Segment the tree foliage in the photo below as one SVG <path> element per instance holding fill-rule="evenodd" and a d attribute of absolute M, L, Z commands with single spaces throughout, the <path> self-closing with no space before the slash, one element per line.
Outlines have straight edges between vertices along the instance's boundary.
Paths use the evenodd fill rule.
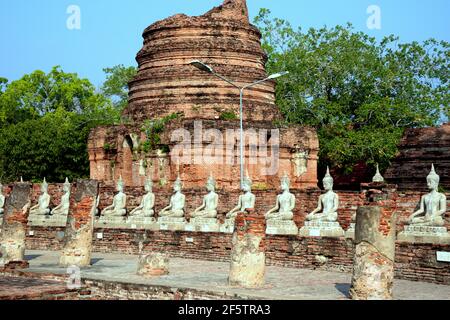
<path fill-rule="evenodd" d="M 94 86 L 86 79 L 80 79 L 76 74 L 63 72 L 60 67 L 55 67 L 48 73 L 39 70 L 25 76 L 18 80 L 8 83 L 6 79 L 0 79 L 0 180 L 5 182 L 16 180 L 21 176 L 30 180 L 39 180 L 46 176 L 49 181 L 63 181 L 65 177 L 72 179 L 89 176 L 89 164 L 86 145 L 90 129 L 98 125 L 117 123 L 120 119 L 120 112 L 107 97 L 97 92 Z"/>
<path fill-rule="evenodd" d="M 106 80 L 102 87 L 102 91 L 104 95 L 112 100 L 117 109 L 123 110 L 127 104 L 128 100 L 128 83 L 133 79 L 136 74 L 136 68 L 132 66 L 128 67 L 122 65 L 118 65 L 111 68 L 107 68 L 103 69 L 107 76 Z"/>
<path fill-rule="evenodd" d="M 368 164 L 380 163 L 382 167 L 386 167 L 397 152 L 397 146 L 405 128 L 435 125 L 450 115 L 449 104 L 449 82 L 450 58 L 449 43 L 432 39 L 421 43 L 415 42 L 403 44 L 399 43 L 399 39 L 393 36 L 386 37 L 380 42 L 362 32 L 355 32 L 350 24 L 331 28 L 309 29 L 306 33 L 299 29 L 295 31 L 287 21 L 271 17 L 269 9 L 262 9 L 255 19 L 255 24 L 260 28 L 263 38 L 263 46 L 269 57 L 267 68 L 270 73 L 286 70 L 290 71 L 290 75 L 279 79 L 277 86 L 277 103 L 281 108 L 287 122 L 313 126 L 318 130 L 320 142 L 320 158 L 322 166 L 326 164 L 350 171 L 354 164 L 362 161 Z"/>

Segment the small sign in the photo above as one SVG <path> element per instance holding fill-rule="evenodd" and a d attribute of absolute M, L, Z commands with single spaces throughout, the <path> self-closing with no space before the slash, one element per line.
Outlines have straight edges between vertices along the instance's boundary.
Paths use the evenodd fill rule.
<path fill-rule="evenodd" d="M 450 252 L 439 252 L 438 250 L 437 255 L 437 261 L 440 262 L 450 262 Z"/>
<path fill-rule="evenodd" d="M 103 239 L 103 233 L 97 233 L 97 239 Z"/>
<path fill-rule="evenodd" d="M 314 237 L 320 237 L 320 229 L 311 229 L 309 233 L 309 236 Z"/>
<path fill-rule="evenodd" d="M 34 236 L 34 231 L 30 230 L 29 232 L 29 236 Z"/>
<path fill-rule="evenodd" d="M 186 238 L 186 242 L 189 243 L 193 243 L 194 242 L 194 238 Z"/>

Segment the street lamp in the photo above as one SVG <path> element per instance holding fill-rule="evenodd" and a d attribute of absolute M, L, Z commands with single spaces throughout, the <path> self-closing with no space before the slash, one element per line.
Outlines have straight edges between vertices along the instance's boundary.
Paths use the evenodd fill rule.
<path fill-rule="evenodd" d="M 243 98 L 244 90 L 269 80 L 275 79 L 288 74 L 288 71 L 277 73 L 271 75 L 266 78 L 244 86 L 245 87 L 240 87 L 230 80 L 219 74 L 215 72 L 212 67 L 198 60 L 193 60 L 190 64 L 202 71 L 206 72 L 213 75 L 230 84 L 236 88 L 240 91 L 240 176 L 241 188 L 243 187 L 244 175 L 244 155 L 243 119 Z"/>

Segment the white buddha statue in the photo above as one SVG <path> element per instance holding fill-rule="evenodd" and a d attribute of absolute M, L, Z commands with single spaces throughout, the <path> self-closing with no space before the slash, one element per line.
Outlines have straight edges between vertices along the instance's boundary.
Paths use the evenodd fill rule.
<path fill-rule="evenodd" d="M 174 193 L 171 197 L 169 206 L 165 207 L 159 214 L 159 217 L 167 217 L 180 218 L 184 217 L 185 199 L 185 195 L 181 194 L 182 188 L 182 183 L 179 177 L 178 177 L 176 181 L 174 183 Z"/>
<path fill-rule="evenodd" d="M 431 171 L 427 178 L 427 184 L 431 192 L 425 195 L 421 198 L 419 210 L 414 213 L 409 217 L 408 224 L 413 225 L 420 226 L 443 227 L 445 224 L 444 216 L 446 212 L 447 208 L 447 203 L 445 194 L 438 192 L 440 178 L 435 171 L 434 165 L 432 165 Z"/>
<path fill-rule="evenodd" d="M 102 216 L 109 217 L 116 217 L 125 216 L 126 214 L 126 203 L 127 199 L 126 195 L 123 191 L 124 185 L 124 183 L 122 179 L 122 176 L 120 176 L 117 186 L 118 193 L 114 196 L 112 205 L 105 208 L 101 213 Z"/>
<path fill-rule="evenodd" d="M 63 188 L 64 193 L 62 197 L 61 198 L 61 203 L 51 211 L 51 214 L 55 216 L 56 215 L 66 215 L 69 213 L 70 201 L 70 193 L 71 185 L 67 178 L 66 179 Z"/>
<path fill-rule="evenodd" d="M 252 182 L 248 175 L 244 178 L 244 179 L 242 188 L 244 193 L 244 194 L 239 197 L 238 205 L 227 214 L 226 217 L 228 219 L 234 219 L 240 212 L 244 212 L 248 209 L 253 209 L 255 206 L 256 198 L 254 194 L 253 195 L 251 191 L 252 186 Z"/>
<path fill-rule="evenodd" d="M 3 186 L 0 182 L 0 215 L 3 215 L 4 211 L 5 197 L 3 194 Z"/>
<path fill-rule="evenodd" d="M 201 206 L 194 211 L 191 215 L 192 218 L 217 218 L 217 211 L 219 195 L 215 192 L 216 182 L 211 174 L 206 184 L 206 188 L 209 192 L 204 198 Z"/>
<path fill-rule="evenodd" d="M 130 216 L 135 217 L 153 217 L 154 215 L 155 196 L 152 191 L 152 187 L 153 183 L 151 179 L 149 178 L 148 178 L 145 183 L 144 187 L 146 192 L 147 192 L 143 197 L 141 203 L 138 207 L 131 211 Z"/>
<path fill-rule="evenodd" d="M 311 221 L 336 222 L 338 217 L 337 211 L 339 206 L 339 198 L 337 194 L 333 190 L 333 179 L 330 174 L 328 167 L 327 172 L 323 180 L 324 189 L 326 190 L 326 193 L 321 195 L 319 198 L 318 205 L 316 209 L 308 215 L 306 217 L 306 221 Z"/>
<path fill-rule="evenodd" d="M 49 206 L 50 202 L 50 196 L 48 193 L 48 185 L 45 178 L 42 184 L 41 185 L 41 194 L 38 200 L 38 204 L 30 208 L 30 215 L 48 215 L 50 212 Z"/>
<path fill-rule="evenodd" d="M 276 206 L 266 213 L 265 216 L 267 220 L 292 220 L 294 215 L 293 210 L 295 207 L 295 197 L 289 190 L 290 186 L 290 182 L 289 177 L 285 174 L 281 180 L 281 188 L 283 193 L 277 196 Z"/>

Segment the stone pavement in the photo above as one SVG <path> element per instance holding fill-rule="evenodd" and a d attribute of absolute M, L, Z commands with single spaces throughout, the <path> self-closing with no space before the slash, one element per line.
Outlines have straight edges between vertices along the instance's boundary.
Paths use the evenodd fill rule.
<path fill-rule="evenodd" d="M 186 288 L 211 291 L 220 294 L 236 295 L 259 299 L 329 300 L 346 300 L 352 275 L 344 273 L 275 267 L 267 267 L 266 280 L 266 287 L 259 289 L 248 289 L 234 288 L 227 285 L 229 263 L 181 259 L 170 259 L 170 275 L 156 278 L 144 278 L 136 275 L 138 257 L 133 255 L 115 254 L 105 254 L 93 253 L 93 266 L 81 270 L 82 278 L 87 279 L 164 286 L 175 288 Z M 395 280 L 394 291 L 394 298 L 404 300 L 412 299 L 423 300 L 450 300 L 450 286 L 400 280 Z M 59 252 L 39 251 L 26 251 L 26 257 L 30 264 L 29 272 L 43 273 L 66 274 L 66 269 L 58 267 Z M 18 287 L 13 290 L 26 289 L 18 283 L 9 283 L 7 278 L 0 278 L 0 292 L 9 288 Z"/>
<path fill-rule="evenodd" d="M 57 281 L 50 281 L 39 279 L 15 277 L 3 276 L 5 277 L 0 277 L 0 300 L 14 300 L 25 299 L 29 300 L 34 299 L 58 299 L 58 296 L 70 297 L 70 293 L 74 290 L 69 290 L 65 284 Z"/>

